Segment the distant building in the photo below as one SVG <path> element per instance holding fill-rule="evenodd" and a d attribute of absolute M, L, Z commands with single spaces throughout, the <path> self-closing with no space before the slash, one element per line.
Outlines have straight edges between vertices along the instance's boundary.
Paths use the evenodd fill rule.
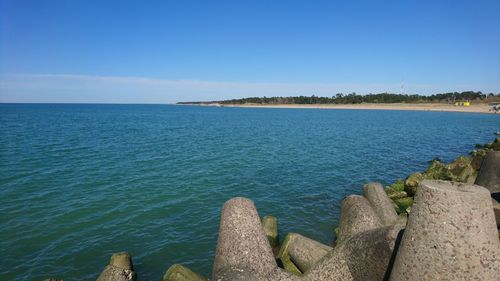
<path fill-rule="evenodd" d="M 454 102 L 454 106 L 470 106 L 470 101 L 469 101 L 458 100 Z"/>

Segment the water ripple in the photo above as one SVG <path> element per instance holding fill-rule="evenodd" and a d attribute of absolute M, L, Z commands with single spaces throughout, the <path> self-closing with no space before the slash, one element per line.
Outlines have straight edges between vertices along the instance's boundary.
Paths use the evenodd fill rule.
<path fill-rule="evenodd" d="M 127 250 L 133 255 L 136 270 L 142 280 L 158 280 L 172 263 L 183 263 L 209 277 L 216 243 L 221 205 L 233 196 L 245 196 L 253 199 L 261 215 L 272 214 L 279 218 L 281 237 L 293 230 L 326 243 L 330 243 L 339 215 L 339 202 L 346 195 L 361 192 L 362 183 L 377 180 L 386 184 L 417 170 L 423 170 L 431 158 L 439 157 L 447 161 L 472 149 L 474 144 L 491 141 L 493 131 L 500 131 L 499 116 L 491 115 L 430 112 L 257 109 L 124 105 L 17 105 L 1 104 L 0 110 L 0 228 L 1 280 L 39 280 L 52 276 L 73 280 L 95 280 L 113 252 Z"/>

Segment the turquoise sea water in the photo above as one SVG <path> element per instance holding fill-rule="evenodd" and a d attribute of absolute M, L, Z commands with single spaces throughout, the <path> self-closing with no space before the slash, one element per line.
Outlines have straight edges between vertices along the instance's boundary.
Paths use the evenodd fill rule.
<path fill-rule="evenodd" d="M 500 131 L 500 115 L 427 112 L 352 110 L 279 109 L 223 108 L 156 105 L 102 105 L 0 104 L 0 280 L 41 280 L 48 277 L 58 277 L 67 280 L 95 280 L 113 252 L 128 251 L 133 255 L 135 268 L 140 280 L 160 280 L 165 270 L 173 263 L 183 263 L 208 277 L 211 273 L 211 265 L 216 245 L 220 208 L 225 201 L 234 196 L 244 196 L 254 199 L 260 215 L 273 214 L 279 218 L 281 237 L 292 230 L 329 244 L 339 215 L 339 202 L 345 195 L 361 192 L 362 185 L 371 180 L 387 184 L 414 171 L 424 170 L 429 160 L 437 156 L 448 161 L 473 149 L 473 144 L 493 141 L 493 132 Z"/>

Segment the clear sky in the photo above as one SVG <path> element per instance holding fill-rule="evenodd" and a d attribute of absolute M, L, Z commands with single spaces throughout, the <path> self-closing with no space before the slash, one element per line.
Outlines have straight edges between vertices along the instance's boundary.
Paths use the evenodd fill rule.
<path fill-rule="evenodd" d="M 375 93 L 387 91 L 399 93 L 403 84 L 405 93 L 429 94 L 448 91 L 480 90 L 486 93 L 500 93 L 500 1 L 471 0 L 467 1 L 416 0 L 380 1 L 215 1 L 108 1 L 0 0 L 0 102 L 77 102 L 166 103 L 193 100 L 214 100 L 249 96 L 306 95 L 332 96 L 339 92 Z"/>

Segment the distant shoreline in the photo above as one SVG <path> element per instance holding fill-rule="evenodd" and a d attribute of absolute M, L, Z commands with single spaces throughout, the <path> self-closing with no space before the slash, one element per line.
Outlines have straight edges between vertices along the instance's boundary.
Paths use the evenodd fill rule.
<path fill-rule="evenodd" d="M 230 104 L 208 103 L 205 104 L 201 103 L 193 103 L 191 104 L 179 104 L 182 105 L 201 106 L 220 107 L 260 108 L 281 108 L 304 109 L 340 109 L 363 110 L 397 110 L 420 111 L 454 112 L 485 113 L 493 114 L 488 104 L 473 104 L 469 106 L 456 106 L 447 104 L 435 103 L 423 103 L 419 104 L 413 103 L 373 103 L 351 104 L 249 104 L 251 103 L 243 104 Z"/>

